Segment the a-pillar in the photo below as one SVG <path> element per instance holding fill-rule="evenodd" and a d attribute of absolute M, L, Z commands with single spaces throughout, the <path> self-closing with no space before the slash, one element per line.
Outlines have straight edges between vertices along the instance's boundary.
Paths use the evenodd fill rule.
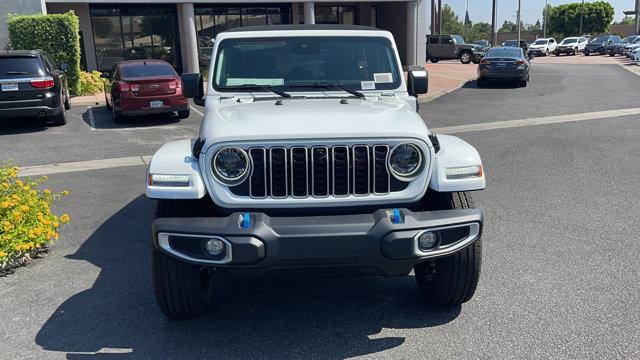
<path fill-rule="evenodd" d="M 180 7 L 180 25 L 182 55 L 183 71 L 189 73 L 196 73 L 200 71 L 199 64 L 197 38 L 195 23 L 195 16 L 193 3 L 183 3 L 179 5 Z"/>

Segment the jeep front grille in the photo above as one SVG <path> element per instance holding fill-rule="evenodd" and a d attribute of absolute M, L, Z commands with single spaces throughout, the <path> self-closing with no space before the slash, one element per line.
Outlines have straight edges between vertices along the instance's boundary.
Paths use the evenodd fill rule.
<path fill-rule="evenodd" d="M 242 184 L 231 189 L 237 195 L 248 195 L 253 198 L 287 198 L 326 197 L 365 196 L 371 194 L 381 195 L 404 189 L 407 185 L 392 178 L 387 168 L 387 157 L 390 146 L 381 144 L 372 146 L 366 145 L 340 146 L 318 146 L 304 147 L 304 146 L 260 148 L 253 147 L 248 150 L 252 163 L 252 173 L 248 180 L 248 187 Z"/>

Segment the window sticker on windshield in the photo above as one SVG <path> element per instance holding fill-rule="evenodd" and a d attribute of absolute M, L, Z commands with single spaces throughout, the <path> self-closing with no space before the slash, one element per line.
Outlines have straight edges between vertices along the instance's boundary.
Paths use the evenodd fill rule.
<path fill-rule="evenodd" d="M 361 89 L 364 90 L 375 90 L 375 82 L 373 81 L 361 81 Z"/>
<path fill-rule="evenodd" d="M 227 78 L 225 86 L 237 86 L 245 84 L 248 84 L 264 86 L 279 86 L 284 84 L 284 79 L 280 78 Z"/>
<path fill-rule="evenodd" d="M 391 73 L 375 73 L 373 74 L 374 78 L 374 82 L 377 83 L 393 83 L 393 77 Z"/>

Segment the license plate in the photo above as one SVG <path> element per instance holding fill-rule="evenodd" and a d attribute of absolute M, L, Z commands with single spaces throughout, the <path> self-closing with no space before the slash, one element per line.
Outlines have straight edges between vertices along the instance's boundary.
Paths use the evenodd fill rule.
<path fill-rule="evenodd" d="M 2 84 L 1 89 L 2 87 L 2 91 L 17 91 L 18 89 L 18 84 Z"/>
<path fill-rule="evenodd" d="M 502 68 L 506 67 L 506 64 L 501 62 L 498 62 L 497 65 L 498 68 Z"/>
<path fill-rule="evenodd" d="M 150 101 L 150 108 L 155 108 L 162 107 L 163 105 L 163 101 L 161 100 L 153 100 L 155 101 Z"/>

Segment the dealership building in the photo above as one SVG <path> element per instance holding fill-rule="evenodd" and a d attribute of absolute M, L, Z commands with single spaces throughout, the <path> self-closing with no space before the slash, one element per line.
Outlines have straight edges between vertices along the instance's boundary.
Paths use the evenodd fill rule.
<path fill-rule="evenodd" d="M 251 0 L 240 2 L 236 0 L 153 0 L 145 2 L 128 0 L 113 1 L 101 0 L 2 0 L 6 12 L 27 14 L 36 12 L 61 13 L 73 10 L 80 19 L 82 59 L 82 67 L 88 70 L 107 71 L 118 61 L 151 58 L 167 60 L 180 71 L 194 72 L 208 65 L 211 54 L 213 40 L 217 34 L 229 28 L 253 25 L 300 24 L 338 24 L 371 26 L 388 30 L 394 34 L 403 65 L 425 64 L 425 38 L 427 31 L 428 0 L 393 1 L 387 0 L 370 2 L 358 1 L 287 1 L 263 2 Z"/>

